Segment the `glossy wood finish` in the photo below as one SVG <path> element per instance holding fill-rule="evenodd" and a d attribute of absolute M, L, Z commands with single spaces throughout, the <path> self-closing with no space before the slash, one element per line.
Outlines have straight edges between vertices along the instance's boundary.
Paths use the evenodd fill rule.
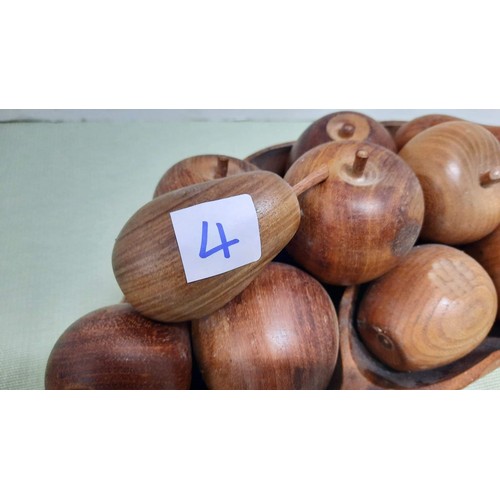
<path fill-rule="evenodd" d="M 264 170 L 273 172 L 283 177 L 286 171 L 288 165 L 290 153 L 293 146 L 294 142 L 285 143 L 276 145 L 260 150 L 244 159 L 249 162 Z"/>
<path fill-rule="evenodd" d="M 294 267 L 278 263 L 271 263 L 263 271 L 242 293 L 223 308 L 208 316 L 193 323 L 193 348 L 204 378 L 209 388 L 216 389 L 325 389 L 329 384 L 337 361 L 339 341 L 337 316 L 333 304 L 323 287 L 306 273 Z"/>
<path fill-rule="evenodd" d="M 408 166 L 395 154 L 385 148 L 373 144 L 351 141 L 340 143 L 332 142 L 316 148 L 300 158 L 286 174 L 285 179 L 293 185 L 327 165 L 330 172 L 329 178 L 323 183 L 311 189 L 299 198 L 303 218 L 298 231 L 286 249 L 296 261 L 322 282 L 337 285 L 351 285 L 370 281 L 380 276 L 396 265 L 412 248 L 420 232 L 424 214 L 423 194 L 417 178 Z M 367 159 L 356 158 L 359 152 L 366 152 Z"/>
<path fill-rule="evenodd" d="M 113 253 L 113 267 L 117 281 L 128 302 L 145 316 L 159 321 L 174 322 L 190 320 L 210 314 L 223 306 L 242 291 L 286 245 L 296 232 L 300 222 L 300 210 L 297 198 L 292 188 L 276 174 L 261 171 L 243 174 L 192 186 L 166 194 L 152 201 L 138 211 L 123 228 L 116 242 Z M 262 255 L 260 260 L 223 274 L 187 284 L 170 216 L 170 212 L 205 202 L 221 199 L 241 194 L 250 194 L 256 208 L 260 228 Z"/>
<path fill-rule="evenodd" d="M 482 185 L 483 175 L 500 167 L 500 145 L 493 135 L 482 127 L 471 123 L 457 121 L 440 124 L 428 129 L 414 137 L 400 152 L 400 156 L 410 165 L 417 175 L 424 191 L 426 212 L 421 236 L 428 241 L 456 245 L 474 242 L 491 233 L 500 223 L 500 183 L 492 183 L 486 186 Z"/>
<path fill-rule="evenodd" d="M 394 371 L 377 360 L 370 354 L 361 340 L 355 326 L 355 319 L 360 291 L 359 287 L 349 287 L 344 293 L 339 312 L 340 344 L 340 356 L 335 376 L 332 382 L 332 388 L 346 390 L 452 390 L 461 389 L 500 367 L 500 324 L 496 324 L 483 342 L 472 352 L 463 358 L 443 367 L 429 370 L 410 373 Z"/>
<path fill-rule="evenodd" d="M 447 365 L 472 352 L 485 338 L 493 326 L 497 312 L 497 296 L 493 282 L 484 269 L 472 258 L 459 250 L 441 245 L 425 245 L 415 248 L 396 268 L 369 285 L 361 301 L 358 314 L 358 331 L 369 351 L 384 364 L 397 371 L 410 371 L 427 370 Z"/>
<path fill-rule="evenodd" d="M 438 124 L 454 121 L 464 121 L 462 119 L 447 115 L 433 114 L 435 115 L 426 115 L 413 120 L 400 127 L 395 136 L 395 140 L 399 152 L 411 139 L 423 131 Z M 500 141 L 500 126 L 480 125 L 488 130 Z"/>
<path fill-rule="evenodd" d="M 258 170 L 257 166 L 246 161 L 222 155 L 201 155 L 182 160 L 170 168 L 159 181 L 154 194 L 154 198 L 166 193 L 192 185 L 223 178 L 234 175 Z"/>
<path fill-rule="evenodd" d="M 308 127 L 294 145 L 291 151 L 289 161 L 290 166 L 299 158 L 304 154 L 317 146 L 328 142 L 361 141 L 373 143 L 387 148 L 392 151 L 396 151 L 396 146 L 390 134 L 382 124 L 367 116 L 356 112 L 338 112 L 326 116 L 318 120 Z"/>
<path fill-rule="evenodd" d="M 488 273 L 494 282 L 498 297 L 498 307 L 497 320 L 500 320 L 500 225 L 496 230 L 485 238 L 464 248 L 465 251 L 479 262 Z"/>
<path fill-rule="evenodd" d="M 99 389 L 112 390 L 131 389 L 135 390 L 156 389 L 189 389 L 191 381 L 192 361 L 189 327 L 188 323 L 176 324 L 164 324 L 148 320 L 137 313 L 127 304 L 121 304 L 100 309 L 85 316 L 71 325 L 58 340 L 51 353 L 46 367 L 45 385 L 46 389 Z"/>

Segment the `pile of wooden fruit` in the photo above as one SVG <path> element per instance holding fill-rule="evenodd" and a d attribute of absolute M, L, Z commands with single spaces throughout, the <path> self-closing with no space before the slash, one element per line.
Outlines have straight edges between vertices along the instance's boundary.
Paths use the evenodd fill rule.
<path fill-rule="evenodd" d="M 380 123 L 360 113 L 342 112 L 326 116 L 312 124 L 296 142 L 268 148 L 242 160 L 214 154 L 189 158 L 171 167 L 160 180 L 152 200 L 131 217 L 118 236 L 113 252 L 113 270 L 124 297 L 124 303 L 92 312 L 71 325 L 54 346 L 46 368 L 46 389 L 248 389 L 461 388 L 500 365 L 500 338 L 497 325 L 500 284 L 500 128 L 487 127 L 441 115 L 426 116 L 407 123 Z"/>

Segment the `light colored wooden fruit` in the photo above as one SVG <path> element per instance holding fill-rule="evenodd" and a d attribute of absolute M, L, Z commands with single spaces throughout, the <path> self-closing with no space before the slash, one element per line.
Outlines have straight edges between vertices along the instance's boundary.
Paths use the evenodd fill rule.
<path fill-rule="evenodd" d="M 484 269 L 473 259 L 459 250 L 442 245 L 424 245 L 415 248 L 396 268 L 369 285 L 361 301 L 358 316 L 358 331 L 365 344 L 372 354 L 382 362 L 397 371 L 417 371 L 441 367 L 460 359 L 475 349 L 485 338 L 492 328 L 497 312 L 497 296 L 493 282 Z"/>
<path fill-rule="evenodd" d="M 262 272 L 244 291 L 221 309 L 206 317 L 193 322 L 193 347 L 205 381 L 210 389 L 324 389 L 328 386 L 336 364 L 339 344 L 337 315 L 329 296 L 319 283 L 303 271 L 285 264 L 271 263 Z"/>
<path fill-rule="evenodd" d="M 453 245 L 467 244 L 479 240 L 492 232 L 500 223 L 500 146 L 496 138 L 483 127 L 467 122 L 454 121 L 437 125 L 422 132 L 416 136 L 401 150 L 400 155 L 415 172 L 423 188 L 425 199 L 425 215 L 422 236 L 427 241 Z"/>
<path fill-rule="evenodd" d="M 464 248 L 464 250 L 481 264 L 491 277 L 495 285 L 499 299 L 497 318 L 500 321 L 500 225 L 495 231 L 483 239 Z"/>
<path fill-rule="evenodd" d="M 188 323 L 167 324 L 151 321 L 141 316 L 127 304 L 121 304 L 100 309 L 88 314 L 71 325 L 58 340 L 51 353 L 46 367 L 45 385 L 46 389 L 93 389 L 110 390 L 189 389 L 191 381 L 192 361 L 189 327 Z"/>
<path fill-rule="evenodd" d="M 201 183 L 247 172 L 258 171 L 258 167 L 249 162 L 226 156 L 220 155 L 201 155 L 184 159 L 173 166 L 163 175 L 156 188 L 154 195 L 155 198 L 166 193 L 192 185 Z"/>
<path fill-rule="evenodd" d="M 300 196 L 302 220 L 298 231 L 286 249 L 296 261 L 322 282 L 335 285 L 352 285 L 370 281 L 380 276 L 396 265 L 413 247 L 421 229 L 424 213 L 424 203 L 422 191 L 416 176 L 404 161 L 386 148 L 374 144 L 350 141 L 327 143 L 312 150 L 301 157 L 286 174 L 285 178 L 289 183 L 294 184 L 326 165 L 329 171 L 329 179 Z"/>
<path fill-rule="evenodd" d="M 286 245 L 296 232 L 300 222 L 300 209 L 295 192 L 285 181 L 275 174 L 262 171 L 232 176 L 222 179 L 195 185 L 160 196 L 143 207 L 127 222 L 116 241 L 113 253 L 113 268 L 118 283 L 128 302 L 143 315 L 152 319 L 167 322 L 180 322 L 202 317 L 217 310 L 241 292 Z M 262 254 L 259 260 L 228 272 L 198 281 L 187 283 L 185 274 L 173 228 L 170 212 L 202 203 L 231 197 L 241 194 L 250 194 L 256 209 L 260 233 Z"/>

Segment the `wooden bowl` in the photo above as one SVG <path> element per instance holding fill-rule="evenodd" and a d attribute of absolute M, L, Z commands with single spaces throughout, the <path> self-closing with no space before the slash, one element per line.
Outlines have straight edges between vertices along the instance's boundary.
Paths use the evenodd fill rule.
<path fill-rule="evenodd" d="M 344 390 L 391 389 L 411 389 L 415 390 L 432 389 L 441 389 L 445 390 L 462 389 L 491 372 L 500 366 L 500 323 L 497 322 L 489 335 L 475 350 L 465 357 L 441 368 L 411 373 L 405 373 L 397 372 L 387 367 L 375 359 L 367 350 L 361 340 L 356 329 L 356 316 L 360 287 L 355 286 L 347 288 L 342 299 L 339 314 L 340 346 L 340 357 L 332 383 L 331 388 Z"/>
<path fill-rule="evenodd" d="M 290 153 L 295 142 L 289 142 L 276 145 L 274 145 L 258 151 L 247 157 L 244 161 L 251 163 L 261 169 L 273 172 L 283 177 L 286 171 L 288 164 Z"/>

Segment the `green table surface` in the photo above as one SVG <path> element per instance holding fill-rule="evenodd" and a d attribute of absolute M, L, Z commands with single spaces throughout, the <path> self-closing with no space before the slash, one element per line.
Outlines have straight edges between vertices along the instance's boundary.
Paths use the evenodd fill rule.
<path fill-rule="evenodd" d="M 78 318 L 95 309 L 120 302 L 122 296 L 112 272 L 111 253 L 115 239 L 124 224 L 137 209 L 150 200 L 157 182 L 167 169 L 181 159 L 200 154 L 223 154 L 242 158 L 266 146 L 296 139 L 308 124 L 301 122 L 273 123 L 241 122 L 228 123 L 194 122 L 136 123 L 7 123 L 0 126 L 0 389 L 43 389 L 45 365 L 53 345 L 64 330 Z M 476 389 L 500 389 L 500 369 L 469 386 Z"/>

